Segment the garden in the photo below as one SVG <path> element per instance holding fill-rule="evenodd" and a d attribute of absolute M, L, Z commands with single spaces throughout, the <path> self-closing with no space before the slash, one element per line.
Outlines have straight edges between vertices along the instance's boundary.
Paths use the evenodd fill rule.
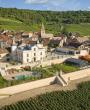
<path fill-rule="evenodd" d="M 31 69 L 30 67 L 26 67 L 21 70 L 25 71 L 29 71 L 33 73 L 33 75 L 29 77 L 24 77 L 24 75 L 21 79 L 17 80 L 13 79 L 14 80 L 5 80 L 0 74 L 0 88 L 8 87 L 11 86 L 24 83 L 37 80 L 46 78 L 54 76 L 58 74 L 58 72 L 59 74 L 62 69 L 63 74 L 69 73 L 72 72 L 77 71 L 80 69 L 77 67 L 65 64 L 54 64 L 56 65 L 52 64 L 51 66 L 43 67 L 35 67 Z M 17 70 L 18 72 L 20 71 L 18 70 Z"/>

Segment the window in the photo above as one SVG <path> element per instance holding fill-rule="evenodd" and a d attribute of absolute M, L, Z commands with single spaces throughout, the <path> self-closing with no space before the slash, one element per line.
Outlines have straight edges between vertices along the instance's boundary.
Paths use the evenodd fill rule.
<path fill-rule="evenodd" d="M 39 54 L 42 55 L 42 52 Z"/>
<path fill-rule="evenodd" d="M 27 57 L 29 57 L 29 54 L 27 54 Z"/>
<path fill-rule="evenodd" d="M 36 53 L 34 53 L 34 56 L 36 56 Z"/>
<path fill-rule="evenodd" d="M 27 59 L 27 62 L 29 62 L 29 59 Z"/>
<path fill-rule="evenodd" d="M 34 51 L 36 51 L 36 48 L 34 48 Z"/>

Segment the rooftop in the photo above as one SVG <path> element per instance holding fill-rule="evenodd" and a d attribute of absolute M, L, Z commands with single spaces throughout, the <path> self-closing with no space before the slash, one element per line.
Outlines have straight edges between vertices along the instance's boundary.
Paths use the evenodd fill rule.
<path fill-rule="evenodd" d="M 2 48 L 0 48 L 0 54 L 8 53 L 8 51 L 6 49 Z"/>
<path fill-rule="evenodd" d="M 33 45 L 28 44 L 28 45 L 19 46 L 18 49 L 24 51 L 31 50 L 33 48 L 31 47 L 37 46 L 39 49 L 43 49 L 43 45 L 41 44 L 31 44 Z"/>
<path fill-rule="evenodd" d="M 30 50 L 31 50 L 32 46 L 33 46 L 35 45 L 30 46 L 32 45 L 26 45 L 24 46 L 18 47 L 18 49 L 23 51 Z"/>
<path fill-rule="evenodd" d="M 87 64 L 87 62 L 83 60 L 79 59 L 71 58 L 69 58 L 65 60 L 65 63 L 74 64 L 75 65 L 82 66 L 86 66 Z"/>

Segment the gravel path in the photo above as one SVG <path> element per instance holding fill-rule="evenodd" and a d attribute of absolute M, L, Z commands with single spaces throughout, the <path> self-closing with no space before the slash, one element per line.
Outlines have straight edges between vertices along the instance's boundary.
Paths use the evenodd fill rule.
<path fill-rule="evenodd" d="M 90 81 L 90 77 L 85 77 L 87 78 L 80 79 L 70 82 L 68 86 L 63 87 L 57 84 L 52 85 L 40 88 L 35 89 L 28 91 L 13 95 L 8 98 L 0 99 L 0 107 L 4 106 L 5 105 L 9 105 L 16 102 L 27 99 L 31 97 L 34 97 L 38 95 L 43 94 L 47 92 L 58 91 L 60 91 L 65 90 L 63 91 L 69 90 L 73 90 L 77 88 L 77 84 L 82 83 L 80 82 Z"/>

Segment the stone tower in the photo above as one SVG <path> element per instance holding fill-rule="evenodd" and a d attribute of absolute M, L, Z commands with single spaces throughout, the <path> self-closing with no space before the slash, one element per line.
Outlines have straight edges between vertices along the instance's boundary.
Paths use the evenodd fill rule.
<path fill-rule="evenodd" d="M 12 42 L 11 51 L 12 53 L 16 50 L 17 46 L 15 42 L 15 37 L 14 37 Z"/>
<path fill-rule="evenodd" d="M 45 35 L 45 28 L 43 23 L 42 22 L 41 34 L 42 39 Z"/>

